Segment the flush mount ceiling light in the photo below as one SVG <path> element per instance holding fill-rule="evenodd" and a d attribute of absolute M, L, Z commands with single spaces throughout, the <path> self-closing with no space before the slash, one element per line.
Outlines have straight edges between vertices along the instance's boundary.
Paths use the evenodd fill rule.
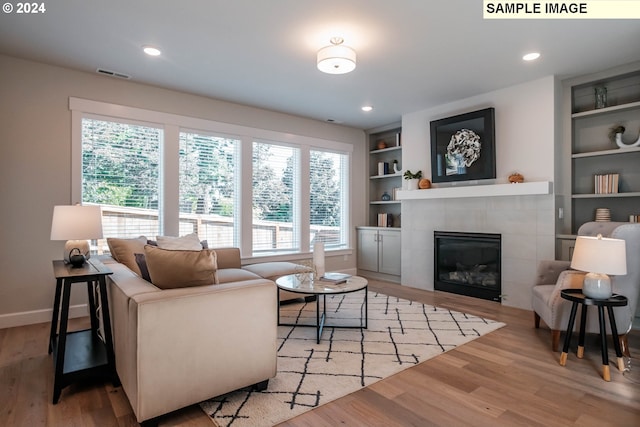
<path fill-rule="evenodd" d="M 144 46 L 143 49 L 144 53 L 145 53 L 150 56 L 157 56 L 161 55 L 161 51 L 159 49 L 152 46 Z"/>
<path fill-rule="evenodd" d="M 365 112 L 369 112 L 373 110 L 373 106 L 368 105 L 364 105 L 366 106 L 361 107 L 361 110 Z"/>
<path fill-rule="evenodd" d="M 540 57 L 540 53 L 536 52 L 530 52 L 532 53 L 525 54 L 522 58 L 523 60 L 528 61 L 532 61 L 537 59 Z"/>
<path fill-rule="evenodd" d="M 356 54 L 354 50 L 347 46 L 343 45 L 344 40 L 340 37 L 335 37 L 331 38 L 331 45 L 320 49 L 317 54 L 317 68 L 324 73 L 333 74 L 344 74 L 353 71 L 356 67 Z"/>

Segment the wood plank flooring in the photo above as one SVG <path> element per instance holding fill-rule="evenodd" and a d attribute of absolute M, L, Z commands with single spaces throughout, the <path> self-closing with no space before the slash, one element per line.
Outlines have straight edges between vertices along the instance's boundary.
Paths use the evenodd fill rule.
<path fill-rule="evenodd" d="M 537 330 L 533 326 L 533 314 L 529 311 L 505 307 L 496 303 L 440 292 L 428 292 L 370 279 L 370 290 L 502 321 L 507 326 L 467 344 L 281 424 L 282 427 L 320 426 L 561 426 L 640 427 L 640 386 L 630 382 L 617 370 L 610 344 L 611 383 L 601 380 L 601 357 L 597 336 L 588 337 L 584 360 L 575 356 L 576 338 L 565 368 L 559 365 L 559 354 L 550 351 L 550 331 L 544 326 Z M 64 389 L 57 405 L 51 405 L 53 382 L 53 362 L 47 351 L 49 323 L 0 330 L 0 426 L 101 426 L 138 426 L 128 401 L 121 387 L 114 388 L 108 383 L 75 384 Z M 209 427 L 213 425 L 197 404 L 160 418 L 160 426 Z M 640 331 L 634 331 L 629 338 L 632 355 L 640 355 Z M 75 319 L 70 323 L 75 330 L 89 327 L 88 319 Z"/>

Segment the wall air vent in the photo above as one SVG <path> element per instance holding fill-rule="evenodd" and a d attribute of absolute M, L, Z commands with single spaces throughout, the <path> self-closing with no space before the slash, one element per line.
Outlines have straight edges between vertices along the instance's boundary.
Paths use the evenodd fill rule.
<path fill-rule="evenodd" d="M 125 79 L 129 79 L 132 77 L 126 74 L 113 71 L 100 68 L 99 67 L 96 71 L 96 72 L 103 75 Z"/>

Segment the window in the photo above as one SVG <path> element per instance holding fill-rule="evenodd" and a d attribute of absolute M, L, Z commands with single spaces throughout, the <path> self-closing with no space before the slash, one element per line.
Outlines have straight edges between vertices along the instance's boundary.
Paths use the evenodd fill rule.
<path fill-rule="evenodd" d="M 104 237 L 119 237 L 128 238 L 142 235 L 153 236 L 160 234 L 159 209 L 159 197 L 160 149 L 164 131 L 158 128 L 128 123 L 95 119 L 84 117 L 82 121 L 82 204 L 98 204 L 102 206 Z"/>
<path fill-rule="evenodd" d="M 294 254 L 299 258 L 307 255 L 315 242 L 322 241 L 328 250 L 349 248 L 349 167 L 353 144 L 243 126 L 70 97 L 72 117 L 72 202 L 102 205 L 104 237 L 132 238 L 144 235 L 152 239 L 158 235 L 183 235 L 195 232 L 212 247 L 240 247 L 243 257 L 269 256 L 277 260 L 279 255 Z M 105 241 L 100 241 L 97 251 L 106 250 Z"/>
<path fill-rule="evenodd" d="M 268 143 L 254 142 L 252 153 L 253 162 L 252 191 L 252 221 L 253 253 L 293 252 L 300 249 L 299 228 L 299 157 L 300 149 L 298 148 Z"/>
<path fill-rule="evenodd" d="M 312 237 L 310 242 L 312 247 L 315 242 L 324 242 L 326 248 L 342 248 L 347 246 L 348 234 L 348 155 L 324 151 L 310 150 L 310 203 L 309 207 L 310 213 L 310 232 Z"/>
<path fill-rule="evenodd" d="M 238 246 L 239 237 L 238 233 L 237 176 L 235 170 L 238 163 L 240 140 L 185 132 L 181 132 L 179 144 L 179 223 L 180 236 L 196 232 L 200 238 L 218 247 L 227 246 Z"/>

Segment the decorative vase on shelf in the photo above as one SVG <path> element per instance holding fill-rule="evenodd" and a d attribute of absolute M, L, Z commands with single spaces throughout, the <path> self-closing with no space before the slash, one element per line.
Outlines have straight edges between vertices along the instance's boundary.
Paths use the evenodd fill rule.
<path fill-rule="evenodd" d="M 606 87 L 602 86 L 597 86 L 594 88 L 595 96 L 595 109 L 601 109 L 606 107 L 607 101 L 607 91 Z"/>
<path fill-rule="evenodd" d="M 390 201 L 391 199 L 391 197 L 386 191 L 382 194 L 381 199 L 383 201 Z"/>
<path fill-rule="evenodd" d="M 395 174 L 397 174 L 401 173 L 401 169 L 399 169 L 398 162 L 399 161 L 395 160 L 393 162 L 393 170 Z"/>
<path fill-rule="evenodd" d="M 615 140 L 618 147 L 623 149 L 626 148 L 632 148 L 640 146 L 640 134 L 635 142 L 625 143 L 622 138 L 623 136 L 623 132 L 620 132 L 615 134 Z"/>

